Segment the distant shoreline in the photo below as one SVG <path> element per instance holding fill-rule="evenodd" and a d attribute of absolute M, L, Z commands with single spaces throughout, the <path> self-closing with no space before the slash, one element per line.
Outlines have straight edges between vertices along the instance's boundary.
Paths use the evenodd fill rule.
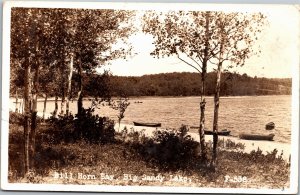
<path fill-rule="evenodd" d="M 135 99 L 144 98 L 144 99 L 149 98 L 194 98 L 198 97 L 200 98 L 202 96 L 128 96 L 127 98 L 131 99 Z M 280 94 L 282 95 L 252 95 L 230 96 L 220 96 L 221 99 L 234 98 L 238 98 L 255 97 L 265 97 L 282 96 L 293 96 L 290 94 L 285 94 L 287 95 Z M 94 98 L 95 97 L 85 97 L 84 96 L 83 101 L 87 101 Z M 55 101 L 55 97 L 49 97 L 48 96 L 47 101 Z M 39 97 L 38 100 L 38 102 L 44 102 L 45 98 L 43 97 Z M 208 98 L 210 99 L 215 97 L 212 95 L 210 96 L 203 96 L 204 98 Z M 12 99 L 15 99 L 15 96 L 11 96 L 8 98 Z M 18 101 L 22 101 L 22 97 L 18 97 Z M 120 97 L 114 96 L 116 97 L 112 97 L 112 99 L 116 99 Z M 72 99 L 69 101 L 77 101 L 77 99 Z M 58 101 L 60 101 L 63 99 L 59 98 L 58 97 Z"/>

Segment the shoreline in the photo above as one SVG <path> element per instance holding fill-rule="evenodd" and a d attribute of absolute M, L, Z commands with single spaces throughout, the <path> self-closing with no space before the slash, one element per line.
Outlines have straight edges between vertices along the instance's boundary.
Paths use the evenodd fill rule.
<path fill-rule="evenodd" d="M 287 143 L 275 141 L 254 140 L 247 140 L 241 139 L 237 136 L 233 136 L 229 135 L 231 136 L 218 136 L 219 140 L 224 139 L 224 141 L 228 140 L 229 139 L 237 143 L 239 142 L 245 144 L 245 151 L 250 152 L 253 150 L 257 150 L 258 146 L 263 152 L 270 152 L 272 151 L 276 148 L 271 146 L 273 145 L 277 146 L 278 154 L 279 152 L 280 154 L 283 149 L 283 154 L 290 153 L 286 156 L 288 160 L 291 152 L 291 143 Z M 140 131 L 143 129 L 147 130 L 144 133 L 148 136 L 152 136 L 152 132 L 156 130 L 156 129 L 163 130 L 167 130 L 172 128 L 161 128 L 138 126 L 133 126 L 135 125 L 121 123 L 120 131 L 121 130 L 122 130 L 126 125 L 129 133 L 131 127 L 135 129 L 135 131 Z M 189 131 L 189 133 L 195 141 L 199 142 L 199 137 L 198 133 L 193 132 Z M 205 135 L 205 138 L 206 142 L 212 141 L 212 135 Z M 45 112 L 45 119 L 50 118 L 53 114 Z M 117 133 L 119 129 L 119 125 L 116 121 L 115 125 L 115 129 Z M 43 115 L 43 112 L 39 112 L 36 114 L 40 117 L 44 116 Z"/>
<path fill-rule="evenodd" d="M 292 96 L 292 94 L 276 94 L 272 95 L 273 94 L 269 95 L 233 95 L 221 96 L 219 97 L 224 99 L 231 98 L 236 98 L 253 97 L 263 97 L 282 96 Z M 182 98 L 197 97 L 201 97 L 200 95 L 197 95 L 193 96 L 128 96 L 129 100 L 131 97 L 132 99 L 147 98 Z M 45 98 L 43 97 L 38 97 L 38 102 L 44 102 Z M 49 97 L 48 96 L 47 101 L 55 101 L 55 97 Z M 15 101 L 15 96 L 9 96 L 10 101 Z M 207 95 L 202 97 L 206 98 L 214 98 L 214 96 L 210 95 Z M 93 99 L 93 97 L 84 97 L 83 100 L 88 100 Z M 20 97 L 18 97 L 18 102 L 22 102 L 24 100 Z M 77 101 L 77 98 L 72 98 L 71 101 Z M 62 100 L 60 96 L 57 101 L 61 101 Z M 113 96 L 112 99 L 114 98 L 118 98 L 118 96 Z M 14 103 L 16 102 L 11 102 Z"/>
<path fill-rule="evenodd" d="M 237 151 L 241 151 L 247 153 L 249 153 L 254 150 L 257 151 L 258 147 L 262 152 L 264 154 L 270 153 L 275 149 L 279 150 L 278 151 L 277 153 L 278 157 L 281 153 L 283 153 L 282 158 L 287 161 L 289 161 L 291 153 L 291 144 L 272 141 L 256 140 L 248 140 L 240 139 L 239 137 L 227 136 L 218 136 L 218 141 L 222 140 L 227 141 L 225 140 L 230 140 L 236 143 L 240 143 L 244 144 L 245 148 L 242 150 L 235 150 Z M 156 129 L 159 130 L 166 130 L 168 129 L 152 127 L 136 126 L 128 124 L 120 124 L 120 129 L 118 124 L 119 123 L 115 124 L 115 128 L 116 132 L 120 132 L 126 126 L 128 130 L 128 134 L 130 132 L 133 127 L 134 131 L 140 132 L 143 130 L 145 135 L 148 137 L 151 137 Z M 200 139 L 198 133 L 189 132 L 188 133 L 195 141 L 199 142 Z M 213 139 L 213 135 L 205 135 L 205 139 L 206 143 L 212 143 Z"/>
<path fill-rule="evenodd" d="M 240 143 L 244 144 L 245 148 L 244 148 L 243 152 L 249 153 L 254 150 L 261 149 L 264 155 L 265 154 L 269 153 L 276 149 L 278 150 L 277 155 L 280 155 L 283 151 L 283 158 L 288 161 L 290 157 L 291 153 L 291 143 L 287 143 L 274 141 L 252 140 L 245 140 L 235 136 L 218 136 L 219 140 L 230 140 L 236 143 Z M 144 126 L 133 126 L 135 125 L 121 123 L 120 130 L 119 129 L 119 124 L 117 123 L 116 122 L 115 127 L 116 132 L 120 131 L 126 126 L 129 133 L 131 128 L 134 128 L 134 130 L 139 132 L 140 131 L 144 129 L 145 129 L 144 134 L 149 137 L 153 135 L 152 132 L 156 130 L 156 129 L 161 130 L 166 130 L 169 128 L 142 127 Z M 199 142 L 199 137 L 198 133 L 192 132 L 188 132 L 188 133 L 195 141 Z M 211 135 L 205 135 L 205 141 L 208 143 L 213 141 L 213 136 Z M 46 112 L 45 114 L 45 118 L 48 118 L 52 116 L 52 114 Z M 41 117 L 43 116 L 43 112 L 38 112 L 37 115 Z"/>

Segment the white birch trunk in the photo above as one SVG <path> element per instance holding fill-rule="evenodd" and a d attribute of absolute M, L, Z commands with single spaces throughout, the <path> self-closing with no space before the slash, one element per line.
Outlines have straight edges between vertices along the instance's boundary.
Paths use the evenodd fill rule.
<path fill-rule="evenodd" d="M 68 116 L 69 112 L 69 104 L 71 96 L 72 79 L 73 71 L 73 54 L 71 54 L 70 59 L 69 69 L 68 82 L 67 88 L 66 101 L 66 113 Z"/>

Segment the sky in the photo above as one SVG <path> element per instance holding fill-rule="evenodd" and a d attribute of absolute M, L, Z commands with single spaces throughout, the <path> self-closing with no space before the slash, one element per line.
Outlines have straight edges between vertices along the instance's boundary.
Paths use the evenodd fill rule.
<path fill-rule="evenodd" d="M 253 56 L 248 59 L 243 67 L 232 68 L 230 71 L 235 71 L 241 74 L 245 73 L 250 76 L 273 78 L 292 78 L 292 72 L 296 70 L 295 67 L 299 66 L 299 12 L 295 6 L 291 5 L 250 5 L 251 10 L 256 12 L 259 11 L 266 15 L 269 23 L 266 27 L 257 43 L 256 47 L 260 46 L 262 53 L 258 56 Z M 172 72 L 196 72 L 193 68 L 183 63 L 175 57 L 168 57 L 158 59 L 150 56 L 150 52 L 156 47 L 152 44 L 153 40 L 152 35 L 147 35 L 139 32 L 129 38 L 129 40 L 132 43 L 134 50 L 137 54 L 125 60 L 115 60 L 111 62 L 111 65 L 103 66 L 102 70 L 107 69 L 111 71 L 113 75 L 126 76 L 141 76 L 147 74 L 152 74 Z M 227 7 L 222 6 L 221 10 L 231 11 L 242 10 L 240 6 L 232 6 L 225 8 Z M 212 72 L 213 65 L 207 70 Z"/>

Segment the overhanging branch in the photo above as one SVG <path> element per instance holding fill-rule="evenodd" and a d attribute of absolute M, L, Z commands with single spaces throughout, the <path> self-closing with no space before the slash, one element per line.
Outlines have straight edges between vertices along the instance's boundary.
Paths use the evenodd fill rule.
<path fill-rule="evenodd" d="M 177 54 L 178 59 L 179 59 L 183 62 L 197 70 L 197 72 L 201 73 L 201 71 L 196 67 L 190 63 L 186 61 L 179 56 L 179 54 Z"/>
<path fill-rule="evenodd" d="M 198 65 L 201 70 L 202 68 L 201 64 L 200 64 L 194 59 L 190 57 L 190 59 L 191 59 Z M 201 59 L 200 60 L 201 62 Z"/>
<path fill-rule="evenodd" d="M 220 63 L 216 62 L 212 62 L 210 58 L 209 61 L 209 62 L 214 65 L 218 65 Z"/>

